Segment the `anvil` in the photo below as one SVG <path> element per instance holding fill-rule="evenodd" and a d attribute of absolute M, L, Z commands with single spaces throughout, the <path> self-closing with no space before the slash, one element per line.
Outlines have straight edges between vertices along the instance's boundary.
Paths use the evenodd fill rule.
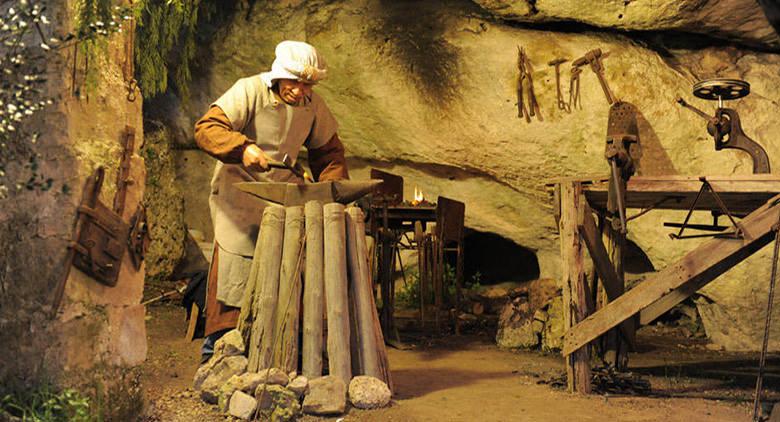
<path fill-rule="evenodd" d="M 371 192 L 383 181 L 371 178 L 370 180 L 351 180 L 319 182 L 304 184 L 269 182 L 241 182 L 234 185 L 238 189 L 267 201 L 286 206 L 298 206 L 312 200 L 316 200 L 326 203 L 335 202 L 346 204 L 356 200 Z"/>

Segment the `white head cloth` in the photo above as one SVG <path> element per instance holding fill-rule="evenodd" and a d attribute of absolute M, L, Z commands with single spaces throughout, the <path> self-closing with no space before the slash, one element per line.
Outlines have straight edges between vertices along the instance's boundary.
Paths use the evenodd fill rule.
<path fill-rule="evenodd" d="M 271 87 L 276 79 L 290 79 L 297 80 L 309 83 L 315 83 L 326 78 L 327 74 L 327 67 L 323 58 L 313 46 L 304 42 L 294 41 L 283 41 L 276 46 L 275 53 L 276 57 L 272 65 L 271 71 L 259 74 L 261 78 L 267 86 Z"/>

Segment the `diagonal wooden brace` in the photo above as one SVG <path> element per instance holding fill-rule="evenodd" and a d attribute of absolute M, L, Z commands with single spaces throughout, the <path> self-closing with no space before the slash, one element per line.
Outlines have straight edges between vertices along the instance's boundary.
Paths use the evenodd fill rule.
<path fill-rule="evenodd" d="M 609 330 L 653 305 L 654 313 L 660 315 L 766 245 L 773 239 L 773 227 L 780 215 L 780 194 L 769 200 L 766 204 L 752 212 L 741 221 L 744 238 L 740 239 L 728 238 L 716 238 L 702 244 L 675 263 L 658 272 L 601 309 L 568 330 L 564 337 L 564 357 L 578 350 Z"/>
<path fill-rule="evenodd" d="M 624 292 L 624 287 L 623 283 L 618 276 L 610 259 L 605 246 L 602 241 L 601 231 L 597 227 L 592 215 L 592 211 L 585 198 L 582 196 L 577 223 L 580 234 L 588 250 L 595 267 L 597 273 L 603 284 L 608 300 L 612 302 L 618 299 Z M 620 324 L 620 332 L 632 351 L 636 350 L 635 333 L 635 324 L 633 319 L 628 319 Z"/>

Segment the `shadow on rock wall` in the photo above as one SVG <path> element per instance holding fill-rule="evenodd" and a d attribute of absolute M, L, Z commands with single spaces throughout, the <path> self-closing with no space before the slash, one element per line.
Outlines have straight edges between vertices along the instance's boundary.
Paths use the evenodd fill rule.
<path fill-rule="evenodd" d="M 458 52 L 455 46 L 449 43 L 443 36 L 446 29 L 445 18 L 441 13 L 445 8 L 431 2 L 384 0 L 379 2 L 378 25 L 369 30 L 369 37 L 377 43 L 380 54 L 388 54 L 393 56 L 406 68 L 405 72 L 414 83 L 420 96 L 432 105 L 443 107 L 458 96 Z M 419 18 L 426 15 L 425 19 Z"/>

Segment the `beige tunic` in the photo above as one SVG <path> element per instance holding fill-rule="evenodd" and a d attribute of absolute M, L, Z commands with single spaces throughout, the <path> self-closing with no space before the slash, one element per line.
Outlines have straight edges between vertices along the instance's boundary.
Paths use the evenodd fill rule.
<path fill-rule="evenodd" d="M 294 107 L 278 100 L 259 75 L 240 80 L 212 104 L 221 108 L 230 120 L 233 129 L 242 133 L 255 143 L 271 158 L 281 160 L 286 153 L 295 160 L 302 146 L 312 149 L 321 148 L 335 135 L 338 125 L 324 101 L 316 93 L 302 106 Z M 253 254 L 262 212 L 267 203 L 235 188 L 234 183 L 249 181 L 303 182 L 288 170 L 276 169 L 263 173 L 249 171 L 241 165 L 218 162 L 216 166 L 211 184 L 211 194 L 209 200 L 211 215 L 215 230 L 215 240 L 225 252 L 249 257 Z"/>

